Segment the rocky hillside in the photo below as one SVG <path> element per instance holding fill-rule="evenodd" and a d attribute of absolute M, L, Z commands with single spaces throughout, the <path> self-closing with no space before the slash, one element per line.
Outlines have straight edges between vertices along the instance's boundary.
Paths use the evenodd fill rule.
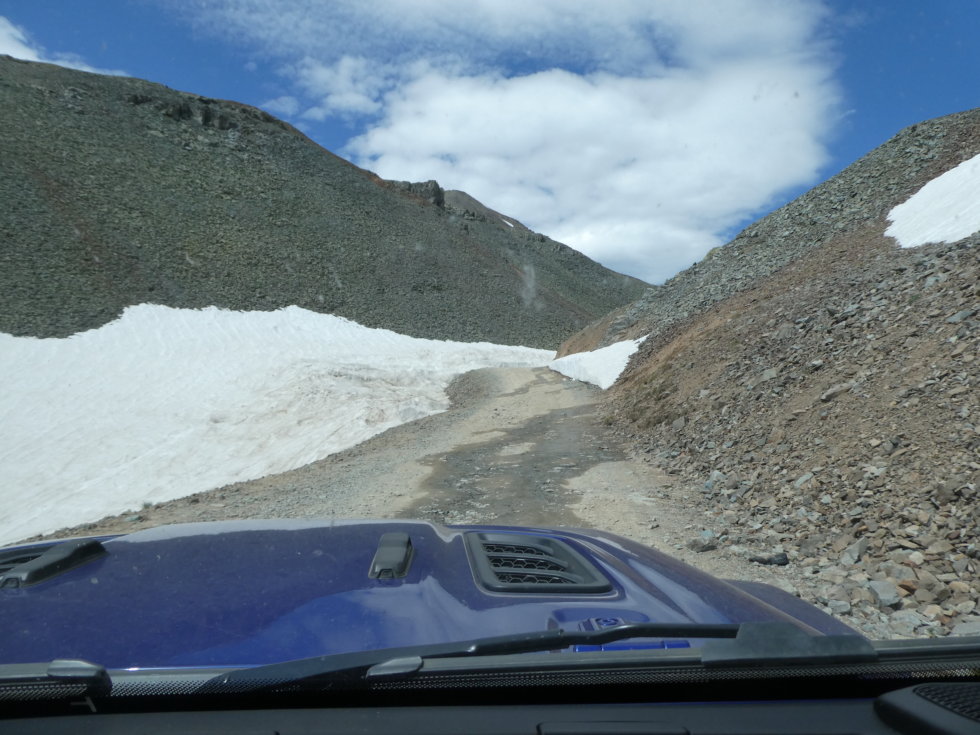
<path fill-rule="evenodd" d="M 257 109 L 236 103 L 203 98 L 140 80 L 102 76 L 0 56 L 0 331 L 21 335 L 62 336 L 110 322 L 126 305 L 145 302 L 177 306 L 267 310 L 293 304 L 416 336 L 551 347 L 601 315 L 638 297 L 646 284 L 605 269 L 574 250 L 498 215 L 461 193 L 444 193 L 435 182 L 412 184 L 385 181 L 327 152 L 290 126 Z"/>
<path fill-rule="evenodd" d="M 887 213 L 929 181 L 980 151 L 980 108 L 911 126 L 849 167 L 787 205 L 747 227 L 729 243 L 710 252 L 703 260 L 661 285 L 650 288 L 640 298 L 624 308 L 615 310 L 569 340 L 562 353 L 578 351 L 652 333 L 660 333 L 705 311 L 709 306 L 756 285 L 809 251 L 847 238 L 867 225 L 883 224 Z"/>
<path fill-rule="evenodd" d="M 671 473 L 705 512 L 704 528 L 692 530 L 691 549 L 751 557 L 760 563 L 787 565 L 799 572 L 801 594 L 871 631 L 917 635 L 980 631 L 980 513 L 980 390 L 980 234 L 955 243 L 901 249 L 885 233 L 887 213 L 931 179 L 980 152 L 980 109 L 913 126 L 824 184 L 752 226 L 703 261 L 569 342 L 565 350 L 650 333 L 608 401 L 608 418 L 639 452 Z"/>

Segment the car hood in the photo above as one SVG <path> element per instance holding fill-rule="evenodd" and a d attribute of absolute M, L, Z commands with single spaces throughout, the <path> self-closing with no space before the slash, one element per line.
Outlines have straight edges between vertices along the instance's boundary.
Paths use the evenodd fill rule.
<path fill-rule="evenodd" d="M 584 530 L 437 525 L 418 521 L 275 521 L 235 521 L 173 525 L 100 539 L 105 553 L 37 583 L 0 588 L 0 607 L 6 630 L 0 640 L 0 664 L 78 658 L 115 668 L 251 666 L 313 656 L 553 629 L 585 630 L 628 622 L 724 623 L 787 620 L 812 633 L 840 634 L 854 631 L 794 597 L 767 585 L 721 581 L 656 551 L 610 534 Z M 497 574 L 495 552 L 518 565 L 505 576 Z M 559 583 L 549 579 L 549 569 L 572 568 Z M 689 645 L 684 641 L 630 643 L 646 647 Z M 541 560 L 552 548 L 560 558 Z"/>

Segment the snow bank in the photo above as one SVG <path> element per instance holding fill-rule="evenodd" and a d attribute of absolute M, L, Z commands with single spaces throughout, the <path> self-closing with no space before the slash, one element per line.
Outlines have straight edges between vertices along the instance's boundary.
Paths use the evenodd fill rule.
<path fill-rule="evenodd" d="M 555 354 L 527 348 L 417 339 L 292 307 L 273 312 L 235 312 L 216 309 L 182 310 L 143 304 L 126 309 L 121 318 L 101 328 L 62 339 L 19 338 L 0 333 L 0 380 L 5 387 L 0 405 L 0 494 L 4 509 L 0 522 L 0 544 L 231 483 L 294 469 L 351 446 L 396 425 L 448 408 L 444 388 L 456 374 L 487 366 L 544 366 Z"/>
<path fill-rule="evenodd" d="M 891 224 L 884 233 L 896 239 L 902 248 L 916 247 L 929 243 L 954 242 L 980 231 L 980 155 L 976 155 L 929 182 L 905 202 L 893 208 L 887 216 Z"/>
<path fill-rule="evenodd" d="M 593 351 L 573 354 L 553 361 L 548 365 L 551 369 L 573 379 L 594 384 L 602 389 L 606 389 L 613 385 L 626 366 L 630 358 L 647 337 L 623 341 Z"/>

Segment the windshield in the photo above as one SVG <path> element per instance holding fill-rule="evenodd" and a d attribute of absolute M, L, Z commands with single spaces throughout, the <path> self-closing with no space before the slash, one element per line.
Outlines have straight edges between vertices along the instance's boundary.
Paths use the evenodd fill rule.
<path fill-rule="evenodd" d="M 893 639 L 980 636 L 978 394 L 980 111 L 975 109 L 977 7 L 816 1 L 529 3 L 110 0 L 96 4 L 0 2 L 0 496 L 0 547 L 0 570 L 0 613 L 27 621 L 0 646 L 0 665 L 80 658 L 108 668 L 244 668 L 306 658 L 538 633 L 582 636 L 573 652 L 700 648 L 712 625 L 788 624 L 811 635 Z M 602 629 L 658 624 L 668 633 L 590 639 Z M 96 545 L 57 546 L 83 536 Z"/>

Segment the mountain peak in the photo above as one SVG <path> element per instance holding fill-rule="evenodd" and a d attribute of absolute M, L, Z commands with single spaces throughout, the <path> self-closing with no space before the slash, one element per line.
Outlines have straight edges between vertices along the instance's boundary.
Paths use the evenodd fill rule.
<path fill-rule="evenodd" d="M 437 182 L 391 183 L 328 152 L 293 127 L 254 107 L 180 92 L 142 80 L 94 74 L 0 57 L 0 116 L 5 132 L 0 147 L 5 172 L 0 188 L 5 207 L 0 226 L 5 261 L 0 273 L 0 331 L 41 337 L 64 336 L 114 320 L 128 304 L 151 303 L 190 308 L 214 306 L 240 310 L 269 310 L 294 305 L 419 337 L 550 347 L 607 311 L 637 297 L 646 284 L 604 268 L 583 255 L 526 230 L 454 211 Z"/>

